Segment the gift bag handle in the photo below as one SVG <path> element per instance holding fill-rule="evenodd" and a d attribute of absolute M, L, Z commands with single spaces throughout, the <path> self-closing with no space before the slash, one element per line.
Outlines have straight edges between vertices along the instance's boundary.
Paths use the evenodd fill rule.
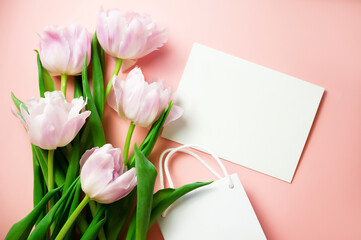
<path fill-rule="evenodd" d="M 193 148 L 197 150 L 200 150 L 211 155 L 217 162 L 221 168 L 226 178 L 227 177 L 229 181 L 229 187 L 233 189 L 234 185 L 233 182 L 225 167 L 221 161 L 218 156 L 208 149 L 207 148 L 192 144 L 188 144 L 175 148 L 171 148 L 164 151 L 161 155 L 159 161 L 159 166 L 160 178 L 161 186 L 162 190 L 164 187 L 163 166 L 163 159 L 165 154 L 169 152 L 169 153 L 165 159 L 164 164 L 164 169 L 168 183 L 171 188 L 175 188 L 169 172 L 168 165 L 170 158 L 173 154 L 177 152 L 181 152 L 186 153 L 194 157 L 198 160 L 209 170 L 218 178 L 221 179 L 221 176 L 208 165 L 203 159 L 193 152 L 190 151 L 183 148 Z"/>

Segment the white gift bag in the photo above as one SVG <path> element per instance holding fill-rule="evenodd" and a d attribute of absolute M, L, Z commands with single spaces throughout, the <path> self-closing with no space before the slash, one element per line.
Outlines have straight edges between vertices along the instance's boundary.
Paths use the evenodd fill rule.
<path fill-rule="evenodd" d="M 250 202 L 240 181 L 237 174 L 229 175 L 221 161 L 216 155 L 204 148 L 196 145 L 186 145 L 164 151 L 160 158 L 159 167 L 161 186 L 164 189 L 163 170 L 163 158 L 165 154 L 169 152 L 164 163 L 164 167 L 167 179 L 171 188 L 174 188 L 168 168 L 168 163 L 172 155 L 176 152 L 182 152 L 191 155 L 197 159 L 213 173 L 219 179 L 208 185 L 195 190 L 178 199 L 175 203 L 168 208 L 158 220 L 161 231 L 165 240 L 238 240 L 242 239 L 247 240 L 262 240 L 266 238 Z M 224 173 L 225 177 L 223 178 L 195 153 L 185 149 L 190 147 L 201 150 L 210 154 L 218 163 Z"/>

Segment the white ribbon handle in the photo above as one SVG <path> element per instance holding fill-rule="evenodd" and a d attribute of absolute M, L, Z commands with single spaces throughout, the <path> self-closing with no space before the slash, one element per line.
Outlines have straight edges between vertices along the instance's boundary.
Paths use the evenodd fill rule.
<path fill-rule="evenodd" d="M 192 144 L 188 144 L 175 148 L 171 148 L 164 151 L 161 155 L 159 161 L 159 166 L 160 178 L 161 186 L 162 190 L 164 187 L 163 166 L 163 159 L 165 154 L 169 152 L 169 153 L 165 159 L 164 165 L 164 169 L 166 176 L 168 182 L 171 188 L 175 188 L 169 172 L 168 165 L 170 158 L 173 154 L 177 152 L 181 152 L 186 153 L 194 157 L 198 160 L 209 170 L 218 178 L 221 179 L 221 176 L 208 165 L 203 159 L 193 152 L 183 149 L 186 148 L 193 148 L 199 150 L 200 150 L 211 155 L 217 162 L 221 168 L 226 178 L 227 176 L 229 180 L 229 187 L 232 188 L 234 187 L 233 181 L 218 156 L 209 150 L 203 147 L 201 147 L 197 145 Z"/>
<path fill-rule="evenodd" d="M 174 153 L 178 152 L 182 152 L 188 154 L 192 156 L 198 160 L 209 170 L 218 178 L 221 179 L 222 177 L 207 164 L 203 159 L 193 152 L 183 149 L 186 148 L 192 148 L 200 150 L 209 154 L 215 159 L 221 168 L 226 178 L 227 176 L 229 180 L 229 188 L 234 188 L 234 185 L 232 180 L 226 169 L 217 155 L 207 149 L 203 147 L 197 146 L 199 145 L 187 144 L 189 145 L 185 145 L 175 148 L 171 148 L 164 151 L 161 155 L 159 161 L 159 169 L 160 175 L 161 189 L 164 189 L 163 164 L 163 159 L 165 155 L 169 152 L 165 160 L 164 165 L 166 176 L 166 177 L 171 188 L 175 188 L 169 172 L 168 165 L 170 158 Z M 162 217 L 165 217 L 167 212 L 170 207 L 168 207 L 168 209 L 163 212 Z"/>

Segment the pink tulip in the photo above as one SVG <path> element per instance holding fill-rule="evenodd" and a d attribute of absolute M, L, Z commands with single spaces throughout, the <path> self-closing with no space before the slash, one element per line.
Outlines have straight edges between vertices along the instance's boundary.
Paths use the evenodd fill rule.
<path fill-rule="evenodd" d="M 107 144 L 100 148 L 96 147 L 90 150 L 86 151 L 80 160 L 80 164 L 81 168 L 80 177 L 82 189 L 90 198 L 100 203 L 108 204 L 116 201 L 124 197 L 131 192 L 131 190 L 136 186 L 137 182 L 135 167 L 127 171 L 127 167 L 124 166 L 123 159 L 121 155 L 121 150 L 118 148 L 113 148 L 111 144 Z"/>
<path fill-rule="evenodd" d="M 82 72 L 85 50 L 87 53 L 87 62 L 89 65 L 90 59 L 91 47 L 91 43 L 88 31 L 84 28 L 77 24 L 73 24 L 67 27 L 57 26 L 47 26 L 41 35 L 40 33 L 40 47 L 39 52 L 41 61 L 43 65 L 51 74 L 56 75 L 66 74 L 67 75 L 77 75 Z"/>
<path fill-rule="evenodd" d="M 123 15 L 116 9 L 106 11 L 101 11 L 98 18 L 96 30 L 98 40 L 103 49 L 109 54 L 117 58 L 123 59 L 122 70 L 126 70 L 135 64 L 136 60 L 162 47 L 167 40 L 168 32 L 167 28 L 157 28 L 155 24 L 149 16 L 135 13 L 127 13 Z"/>
<path fill-rule="evenodd" d="M 44 149 L 50 150 L 65 146 L 71 142 L 85 123 L 86 118 L 90 115 L 90 111 L 86 111 L 79 113 L 85 107 L 86 103 L 82 97 L 73 99 L 71 103 L 67 102 L 62 92 L 58 91 L 46 92 L 44 98 L 37 99 L 33 98 L 27 101 L 27 111 L 23 105 L 20 106 L 20 114 L 14 112 L 21 121 L 28 133 L 31 143 Z"/>
<path fill-rule="evenodd" d="M 121 118 L 132 121 L 136 125 L 147 127 L 157 120 L 164 109 L 168 107 L 172 97 L 172 90 L 165 86 L 164 82 L 159 80 L 149 84 L 150 83 L 145 82 L 144 77 L 140 68 L 137 67 L 130 71 L 125 81 L 120 81 L 118 77 L 114 76 L 112 80 L 114 88 L 112 93 L 109 97 L 108 102 L 111 107 L 117 112 Z M 182 115 L 183 111 L 180 107 L 174 105 L 168 117 L 167 122 L 172 121 L 178 118 Z"/>

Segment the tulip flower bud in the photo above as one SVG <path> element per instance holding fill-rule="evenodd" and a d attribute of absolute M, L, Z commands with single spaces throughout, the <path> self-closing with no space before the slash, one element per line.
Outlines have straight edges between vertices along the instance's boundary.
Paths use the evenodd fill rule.
<path fill-rule="evenodd" d="M 52 150 L 57 148 L 65 146 L 71 142 L 85 123 L 86 118 L 90 115 L 90 111 L 81 112 L 86 104 L 82 97 L 73 99 L 71 103 L 67 102 L 62 92 L 58 91 L 52 92 L 45 92 L 45 98 L 36 99 L 32 98 L 26 103 L 27 111 L 23 105 L 20 106 L 20 114 L 14 113 L 20 120 L 26 129 L 30 139 L 31 143 L 44 149 Z"/>
<path fill-rule="evenodd" d="M 118 77 L 114 76 L 113 79 L 113 91 L 109 97 L 108 102 L 111 107 L 117 112 L 121 118 L 132 121 L 136 125 L 146 127 L 152 124 L 159 117 L 162 112 L 168 105 L 172 96 L 172 90 L 165 86 L 164 82 L 159 80 L 149 84 L 145 80 L 140 68 L 137 67 L 130 71 L 125 81 L 120 81 Z M 183 111 L 180 107 L 174 106 L 173 107 L 168 117 L 168 122 L 177 119 L 182 115 Z"/>
<path fill-rule="evenodd" d="M 137 182 L 135 167 L 127 171 L 127 167 L 125 166 L 121 155 L 121 150 L 118 148 L 113 148 L 111 144 L 107 144 L 100 148 L 96 147 L 84 153 L 80 160 L 80 164 L 81 168 L 80 177 L 82 189 L 90 198 L 100 203 L 108 204 L 116 201 L 124 197 L 131 192 L 131 190 L 136 186 Z"/>
<path fill-rule="evenodd" d="M 91 46 L 91 42 L 88 31 L 84 28 L 77 24 L 73 24 L 67 27 L 55 26 L 49 26 L 45 28 L 42 34 L 40 34 L 40 46 L 39 53 L 42 64 L 51 74 L 56 75 L 66 74 L 67 75 L 78 75 L 82 72 L 85 50 L 87 53 L 87 63 L 89 64 L 90 60 Z"/>
<path fill-rule="evenodd" d="M 98 40 L 103 49 L 109 54 L 117 58 L 123 59 L 122 70 L 126 70 L 135 64 L 136 60 L 162 47 L 167 40 L 168 34 L 168 30 L 165 28 L 157 28 L 155 24 L 149 16 L 137 14 L 138 13 L 127 13 L 123 15 L 116 9 L 106 11 L 101 11 L 98 18 L 96 30 Z"/>

